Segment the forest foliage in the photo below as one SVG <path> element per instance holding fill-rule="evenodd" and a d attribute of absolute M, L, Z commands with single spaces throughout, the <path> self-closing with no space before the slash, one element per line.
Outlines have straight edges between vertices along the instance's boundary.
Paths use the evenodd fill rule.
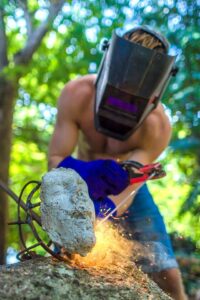
<path fill-rule="evenodd" d="M 186 237 L 192 238 L 200 250 L 200 198 L 199 173 L 200 157 L 199 153 L 200 143 L 200 130 L 199 126 L 200 114 L 200 90 L 199 83 L 200 75 L 199 70 L 200 64 L 199 41 L 200 37 L 199 28 L 199 1 L 191 0 L 147 0 L 141 1 L 135 0 L 67 1 L 49 29 L 39 48 L 34 54 L 29 64 L 24 66 L 15 66 L 12 61 L 13 54 L 20 50 L 26 41 L 27 27 L 25 12 L 23 8 L 24 2 L 29 11 L 33 26 L 37 26 L 46 16 L 49 1 L 45 0 L 19 1 L 4 1 L 4 8 L 6 15 L 6 30 L 10 62 L 4 73 L 10 80 L 20 73 L 19 87 L 14 110 L 12 149 L 10 168 L 10 186 L 18 195 L 24 183 L 33 179 L 40 180 L 47 169 L 47 161 L 48 143 L 52 132 L 56 114 L 56 102 L 63 87 L 68 81 L 85 74 L 97 72 L 102 55 L 100 48 L 102 40 L 110 37 L 113 30 L 123 33 L 127 29 L 137 25 L 148 25 L 158 30 L 166 36 L 171 44 L 170 53 L 177 56 L 177 64 L 179 71 L 176 77 L 172 79 L 169 87 L 163 97 L 163 103 L 170 118 L 173 129 L 173 136 L 169 147 L 161 156 L 159 160 L 163 163 L 167 172 L 167 177 L 161 180 L 150 183 L 150 187 L 166 221 L 168 229 Z M 8 244 L 19 248 L 16 229 L 12 226 L 8 233 Z M 16 219 L 16 204 L 10 200 L 9 209 L 9 219 Z"/>

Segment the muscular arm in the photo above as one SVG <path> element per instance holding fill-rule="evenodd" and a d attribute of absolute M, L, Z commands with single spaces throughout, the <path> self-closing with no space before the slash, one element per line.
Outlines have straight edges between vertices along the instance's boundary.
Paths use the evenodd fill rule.
<path fill-rule="evenodd" d="M 149 164 L 156 160 L 168 145 L 171 135 L 171 126 L 168 117 L 167 117 L 161 104 L 160 104 L 155 111 L 152 112 L 149 116 L 144 122 L 137 132 L 139 141 L 137 148 L 133 150 L 128 159 L 137 161 L 143 164 Z M 126 188 L 123 192 L 116 196 L 109 196 L 117 206 L 124 199 L 134 190 L 142 184 L 135 184 Z M 132 202 L 134 197 L 132 194 L 127 201 L 125 206 L 120 207 L 118 210 L 118 216 L 125 212 Z"/>
<path fill-rule="evenodd" d="M 138 147 L 132 152 L 131 159 L 141 162 L 143 164 L 147 164 L 151 163 L 156 160 L 165 149 L 167 147 L 171 137 L 171 126 L 168 118 L 164 111 L 162 104 L 159 104 L 157 108 L 150 114 L 144 122 L 139 130 L 139 135 L 138 139 L 139 139 Z"/>
<path fill-rule="evenodd" d="M 74 104 L 76 100 L 76 83 L 71 82 L 66 85 L 62 92 L 58 101 L 58 110 L 56 123 L 54 131 L 49 146 L 48 161 L 48 165 L 49 169 L 57 166 L 59 162 L 63 160 L 64 158 L 72 153 L 76 145 L 78 136 L 78 127 L 77 120 L 78 108 Z"/>

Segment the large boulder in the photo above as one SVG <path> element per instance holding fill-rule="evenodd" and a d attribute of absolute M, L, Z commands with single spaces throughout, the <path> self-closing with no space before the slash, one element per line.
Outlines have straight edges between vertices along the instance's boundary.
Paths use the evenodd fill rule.
<path fill-rule="evenodd" d="M 14 265 L 6 266 L 0 266 L 0 299 L 31 300 L 78 300 L 97 300 L 101 299 L 112 300 L 170 300 L 171 298 L 164 294 L 157 285 L 153 282 L 134 265 L 122 268 L 118 265 L 106 268 L 92 268 L 83 269 L 69 266 L 65 263 L 56 261 L 46 257 L 42 258 L 34 259 Z"/>

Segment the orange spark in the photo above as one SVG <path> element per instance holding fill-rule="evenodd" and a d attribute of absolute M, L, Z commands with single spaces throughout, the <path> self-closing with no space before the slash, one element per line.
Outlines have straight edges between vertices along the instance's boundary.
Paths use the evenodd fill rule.
<path fill-rule="evenodd" d="M 75 264 L 84 267 L 110 268 L 111 266 L 118 265 L 122 267 L 126 265 L 128 261 L 130 265 L 131 258 L 133 255 L 133 242 L 130 241 L 124 238 L 117 228 L 111 223 L 107 221 L 108 222 L 102 223 L 97 223 L 95 231 L 96 239 L 96 244 L 90 253 L 86 257 L 82 257 L 77 254 L 74 256 L 74 260 Z"/>

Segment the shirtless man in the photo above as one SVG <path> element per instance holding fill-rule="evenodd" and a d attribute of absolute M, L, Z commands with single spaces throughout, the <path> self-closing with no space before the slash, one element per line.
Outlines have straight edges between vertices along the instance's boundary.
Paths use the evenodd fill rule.
<path fill-rule="evenodd" d="M 137 161 L 145 165 L 154 162 L 168 145 L 171 135 L 171 126 L 161 103 L 151 107 L 145 117 L 136 118 L 130 131 L 114 132 L 115 128 L 122 128 L 117 123 L 113 129 L 105 122 L 101 122 L 101 113 L 98 109 L 97 101 L 99 88 L 95 82 L 100 82 L 100 89 L 106 81 L 98 80 L 103 72 L 99 72 L 100 75 L 87 75 L 67 83 L 59 97 L 57 120 L 49 148 L 49 168 L 60 167 L 67 167 L 74 168 L 87 182 L 90 195 L 94 202 L 98 189 L 91 191 L 93 187 L 87 173 L 91 171 L 94 180 L 102 179 L 108 175 L 101 168 L 105 160 L 111 162 L 110 167 L 116 167 L 116 182 L 113 174 L 113 187 L 109 191 L 108 183 L 99 183 L 99 199 L 105 197 L 106 201 L 113 203 L 114 207 L 122 201 L 135 187 L 127 184 L 123 171 L 117 169 L 117 163 L 126 160 L 132 160 Z M 117 216 L 121 216 L 128 210 L 126 221 L 133 234 L 133 238 L 143 242 L 148 242 L 152 247 L 151 251 L 155 254 L 155 263 L 145 263 L 142 267 L 145 272 L 150 274 L 154 281 L 173 298 L 179 300 L 186 299 L 182 283 L 181 277 L 165 227 L 162 217 L 145 184 L 135 196 L 134 200 L 130 196 L 125 207 L 121 207 L 117 212 Z M 106 55 L 101 71 L 109 62 L 110 57 L 115 56 L 119 48 L 127 46 L 130 52 L 133 47 L 141 47 L 139 54 L 147 56 L 157 52 L 167 53 L 167 41 L 160 35 L 143 26 L 127 33 L 120 39 L 115 33 L 114 42 L 106 48 L 114 48 L 112 55 Z M 109 118 L 108 112 L 114 113 L 111 117 L 110 125 L 121 110 L 125 109 L 126 118 L 132 120 L 127 109 L 137 116 L 138 112 L 137 105 L 141 103 L 134 99 L 129 106 L 122 105 L 123 92 L 119 99 L 115 100 L 109 98 L 111 109 L 106 112 L 107 106 L 103 106 L 103 114 Z M 144 106 L 142 112 L 159 98 L 157 93 L 161 93 L 172 69 L 172 61 L 167 61 L 167 67 L 160 84 L 160 90 L 156 87 L 154 95 Z M 70 156 L 78 145 L 78 160 Z M 135 60 L 128 62 L 129 67 L 133 62 L 133 73 L 136 61 L 139 61 L 140 57 Z M 129 94 L 134 83 L 130 84 Z M 123 70 L 118 70 L 122 76 L 123 78 Z M 102 172 L 103 176 L 98 178 L 98 174 Z M 151 82 L 149 86 L 153 86 L 156 82 Z M 162 63 L 160 62 L 158 68 L 162 68 Z M 144 82 L 144 72 L 141 80 Z M 153 52 L 146 48 L 155 49 Z M 100 100 L 99 104 L 106 103 Z M 163 64 L 166 66 L 166 59 Z M 118 87 L 122 83 L 118 82 Z M 123 114 L 118 117 L 123 118 Z M 126 133 L 126 138 L 122 137 Z"/>

